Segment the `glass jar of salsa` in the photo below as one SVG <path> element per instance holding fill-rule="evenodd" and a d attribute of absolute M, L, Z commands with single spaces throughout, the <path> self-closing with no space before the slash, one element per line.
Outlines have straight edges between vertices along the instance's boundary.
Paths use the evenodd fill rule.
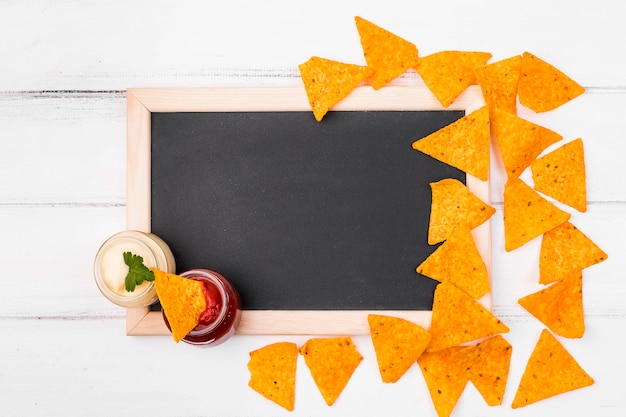
<path fill-rule="evenodd" d="M 208 269 L 200 268 L 186 271 L 178 275 L 186 278 L 200 281 L 204 284 L 203 289 L 207 307 L 200 317 L 198 325 L 183 338 L 184 342 L 194 345 L 206 345 L 215 346 L 221 344 L 234 334 L 241 320 L 241 301 L 238 293 L 229 280 L 219 273 Z M 162 315 L 166 325 L 170 328 L 165 314 Z"/>

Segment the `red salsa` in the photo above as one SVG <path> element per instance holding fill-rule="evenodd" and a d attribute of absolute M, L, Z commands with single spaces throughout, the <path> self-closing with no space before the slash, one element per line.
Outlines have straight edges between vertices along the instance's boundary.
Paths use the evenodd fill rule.
<path fill-rule="evenodd" d="M 214 271 L 206 269 L 194 269 L 179 274 L 183 277 L 200 281 L 204 284 L 203 291 L 206 301 L 206 309 L 200 316 L 198 325 L 182 340 L 188 343 L 198 345 L 209 345 L 214 346 L 223 342 L 235 333 L 241 319 L 241 304 L 239 295 L 236 290 L 228 280 L 220 274 Z M 167 320 L 163 314 L 165 321 L 168 326 Z"/>

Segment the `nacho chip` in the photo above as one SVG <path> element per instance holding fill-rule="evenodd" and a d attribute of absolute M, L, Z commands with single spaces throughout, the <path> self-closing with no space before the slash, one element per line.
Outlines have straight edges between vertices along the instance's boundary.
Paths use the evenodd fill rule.
<path fill-rule="evenodd" d="M 543 156 L 531 163 L 532 176 L 534 183 L 534 189 L 555 199 L 581 212 L 586 212 L 586 174 L 584 158 L 584 149 L 582 139 L 578 138 Z"/>
<path fill-rule="evenodd" d="M 518 55 L 485 65 L 485 66 L 475 68 L 476 77 L 481 88 L 486 105 L 489 107 L 492 116 L 496 108 L 515 115 L 517 111 L 517 90 L 521 69 L 522 57 Z"/>
<path fill-rule="evenodd" d="M 534 55 L 528 52 L 524 52 L 522 56 L 521 74 L 518 86 L 519 103 L 537 112 L 545 112 L 556 108 L 562 105 L 584 93 L 585 89 L 571 78 L 558 69 Z"/>
<path fill-rule="evenodd" d="M 420 368 L 428 389 L 436 411 L 439 417 L 449 417 L 454 409 L 459 399 L 464 391 L 468 381 L 467 373 L 452 359 L 456 352 L 464 348 L 456 346 L 434 352 L 424 352 L 417 361 Z"/>
<path fill-rule="evenodd" d="M 481 338 L 508 332 L 509 328 L 483 306 L 464 292 L 451 284 L 442 283 L 437 286 L 434 296 L 430 331 L 432 338 L 427 350 L 431 352 L 457 345 Z"/>
<path fill-rule="evenodd" d="M 577 272 L 572 275 L 559 281 L 552 285 L 539 291 L 521 298 L 518 301 L 519 304 L 556 334 L 568 338 L 580 338 L 584 336 L 585 328 L 583 305 L 582 282 L 582 273 Z"/>
<path fill-rule="evenodd" d="M 416 361 L 426 348 L 430 342 L 431 337 L 429 332 L 415 323 L 397 317 L 369 314 L 368 319 L 370 334 L 375 351 L 380 374 L 383 382 L 390 383 L 396 383 Z"/>
<path fill-rule="evenodd" d="M 317 338 L 309 339 L 300 349 L 300 354 L 303 355 L 305 362 L 315 382 L 327 405 L 332 406 L 349 381 L 353 373 L 363 359 L 350 337 L 339 337 L 337 338 Z"/>
<path fill-rule="evenodd" d="M 519 178 L 510 178 L 505 185 L 504 194 L 504 219 L 505 247 L 506 251 L 511 251 L 520 247 L 537 237 L 570 219 L 570 214 L 561 210 L 541 196 Z"/>
<path fill-rule="evenodd" d="M 344 63 L 314 56 L 304 63 L 299 65 L 300 74 L 305 87 L 308 99 L 316 120 L 320 121 L 332 107 L 348 95 L 353 89 L 370 76 L 372 71 L 368 67 Z"/>
<path fill-rule="evenodd" d="M 493 55 L 487 52 L 470 52 L 450 50 L 435 53 L 418 59 L 418 63 L 416 70 L 426 85 L 442 105 L 445 108 L 449 107 L 460 94 L 470 86 L 477 83 L 476 75 L 473 68 L 485 66 L 487 62 Z"/>
<path fill-rule="evenodd" d="M 517 116 L 498 109 L 495 109 L 495 118 L 493 121 L 495 138 L 502 158 L 507 175 L 510 178 L 518 177 L 548 146 L 563 139 L 561 135 L 551 130 L 528 121 Z"/>
<path fill-rule="evenodd" d="M 487 268 L 476 246 L 471 230 L 466 224 L 456 229 L 451 236 L 417 267 L 416 272 L 438 281 L 451 284 L 459 288 L 473 298 L 479 298 L 490 291 L 490 283 Z"/>
<path fill-rule="evenodd" d="M 461 350 L 453 355 L 453 359 L 468 375 L 470 380 L 480 393 L 489 406 L 497 406 L 502 404 L 504 394 L 509 373 L 512 351 L 512 347 L 510 343 L 500 335 L 498 335 Z"/>
<path fill-rule="evenodd" d="M 202 289 L 203 283 L 197 280 L 189 279 L 153 268 L 151 268 L 155 276 L 155 286 L 158 297 L 163 310 L 171 329 L 174 340 L 177 343 L 181 340 L 192 330 L 198 325 L 200 316 L 206 309 L 206 299 Z"/>
<path fill-rule="evenodd" d="M 551 283 L 565 278 L 577 272 L 608 259 L 608 255 L 587 236 L 575 226 L 569 222 L 567 222 L 545 233 L 542 239 L 540 252 L 539 267 L 540 275 L 539 282 L 543 284 Z"/>
<path fill-rule="evenodd" d="M 448 178 L 430 184 L 432 195 L 432 199 L 428 233 L 428 244 L 433 245 L 447 239 L 454 230 L 463 225 L 467 225 L 472 229 L 482 224 L 490 218 L 495 212 L 495 208 L 485 203 L 472 193 L 469 190 L 463 183 L 455 179 Z"/>
<path fill-rule="evenodd" d="M 250 353 L 250 359 L 248 363 L 248 368 L 250 372 L 250 379 L 248 385 L 255 391 L 289 411 L 293 411 L 295 399 L 295 389 L 298 348 L 295 343 L 285 342 L 280 342 L 265 346 Z"/>
<path fill-rule="evenodd" d="M 371 80 L 373 89 L 380 89 L 409 69 L 415 67 L 418 62 L 418 49 L 414 44 L 382 28 L 363 18 L 356 16 L 355 20 L 367 66 L 373 70 Z"/>
<path fill-rule="evenodd" d="M 528 361 L 512 404 L 512 409 L 520 408 L 550 397 L 592 385 L 594 381 L 563 346 L 549 331 L 544 329 Z"/>
<path fill-rule="evenodd" d="M 488 180 L 490 161 L 490 139 L 489 116 L 487 107 L 483 107 L 475 111 L 421 139 L 416 141 L 412 145 L 413 149 L 420 151 L 438 160 L 448 164 L 474 176 L 483 181 Z"/>

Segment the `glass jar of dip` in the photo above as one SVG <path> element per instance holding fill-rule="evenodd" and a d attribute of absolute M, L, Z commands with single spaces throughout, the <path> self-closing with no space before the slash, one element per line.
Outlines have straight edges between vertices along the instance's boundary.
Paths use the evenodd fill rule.
<path fill-rule="evenodd" d="M 204 285 L 203 291 L 206 301 L 207 307 L 200 317 L 198 325 L 183 338 L 184 342 L 194 345 L 206 345 L 215 346 L 224 342 L 235 333 L 241 319 L 241 305 L 240 296 L 229 280 L 219 273 L 208 269 L 199 268 L 186 271 L 178 275 L 186 278 L 201 281 Z M 163 318 L 167 327 L 171 328 L 164 312 Z"/>
<path fill-rule="evenodd" d="M 124 283 L 129 267 L 124 263 L 123 252 L 130 252 L 143 258 L 144 265 L 172 273 L 175 273 L 175 262 L 174 257 L 168 245 L 160 238 L 154 234 L 137 231 L 123 231 L 112 236 L 104 242 L 97 252 L 94 264 L 94 271 L 95 281 L 100 291 L 109 301 L 126 308 L 145 307 L 155 303 L 158 299 L 154 282 L 145 281 L 136 287 L 133 292 L 126 291 Z"/>

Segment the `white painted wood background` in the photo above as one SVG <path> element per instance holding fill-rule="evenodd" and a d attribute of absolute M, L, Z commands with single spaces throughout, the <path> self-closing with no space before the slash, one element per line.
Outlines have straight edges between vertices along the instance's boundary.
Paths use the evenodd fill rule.
<path fill-rule="evenodd" d="M 327 408 L 300 360 L 295 411 L 290 414 L 248 389 L 247 352 L 277 340 L 304 341 L 306 337 L 236 337 L 220 347 L 206 350 L 173 343 L 168 337 L 125 337 L 123 311 L 104 300 L 92 280 L 92 261 L 98 246 L 109 236 L 125 228 L 125 90 L 130 87 L 299 85 L 297 65 L 313 55 L 364 64 L 353 16 L 360 15 L 416 43 L 422 55 L 446 49 L 492 51 L 493 61 L 529 51 L 558 66 L 587 88 L 587 93 L 561 108 L 539 116 L 522 109 L 520 115 L 562 133 L 566 141 L 582 137 L 586 151 L 589 208 L 585 214 L 573 212 L 572 222 L 609 253 L 609 260 L 584 271 L 584 286 L 587 332 L 581 340 L 560 339 L 596 381 L 596 385 L 514 411 L 510 407 L 519 379 L 542 326 L 516 303 L 518 298 L 540 288 L 537 283 L 538 239 L 511 254 L 503 252 L 502 201 L 503 173 L 497 165 L 492 173 L 492 204 L 499 210 L 493 221 L 493 267 L 494 311 L 512 330 L 505 336 L 514 346 L 509 383 L 503 406 L 487 408 L 474 387 L 468 386 L 452 416 L 626 415 L 623 379 L 626 374 L 626 262 L 623 255 L 626 232 L 626 188 L 623 183 L 626 148 L 626 60 L 624 53 L 626 7 L 622 1 L 417 1 L 351 1 L 320 0 L 316 2 L 235 0 L 226 2 L 190 1 L 33 1 L 0 0 L 0 416 L 276 416 L 281 415 L 436 416 L 418 367 L 414 367 L 396 384 L 382 384 L 377 374 L 373 349 L 367 337 L 354 338 L 365 359 L 335 405 Z M 420 82 L 413 73 L 397 82 Z"/>

